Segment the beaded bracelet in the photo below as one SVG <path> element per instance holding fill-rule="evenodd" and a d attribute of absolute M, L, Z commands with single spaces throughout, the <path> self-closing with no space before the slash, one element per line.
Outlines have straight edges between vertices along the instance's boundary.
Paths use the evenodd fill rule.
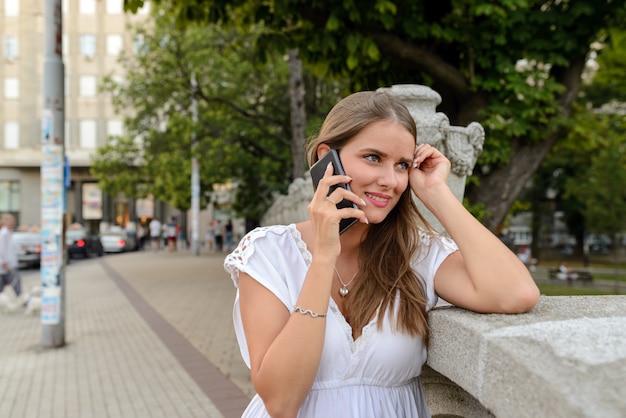
<path fill-rule="evenodd" d="M 325 318 L 328 314 L 323 314 L 317 313 L 309 309 L 304 309 L 299 306 L 295 305 L 293 306 L 294 312 L 298 312 L 303 315 L 307 315 L 307 314 L 314 318 L 321 317 L 321 318 Z"/>

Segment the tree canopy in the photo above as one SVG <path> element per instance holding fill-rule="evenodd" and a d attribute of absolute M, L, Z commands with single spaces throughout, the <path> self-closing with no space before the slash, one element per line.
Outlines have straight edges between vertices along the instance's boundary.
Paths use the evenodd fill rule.
<path fill-rule="evenodd" d="M 565 137 L 573 101 L 578 93 L 585 64 L 591 53 L 603 54 L 593 48 L 597 41 L 606 40 L 608 25 L 624 25 L 626 1 L 622 0 L 467 0 L 417 1 L 413 0 L 313 1 L 291 0 L 274 1 L 256 0 L 167 0 L 171 6 L 169 13 L 181 24 L 192 22 L 226 22 L 235 26 L 261 25 L 265 29 L 258 42 L 258 55 L 268 58 L 274 52 L 297 48 L 305 65 L 319 76 L 349 78 L 353 89 L 372 89 L 393 84 L 412 83 L 428 85 L 441 94 L 443 101 L 439 109 L 447 114 L 453 124 L 464 125 L 472 121 L 481 121 L 487 132 L 484 152 L 477 165 L 474 182 L 468 186 L 467 196 L 472 204 L 484 205 L 487 215 L 482 221 L 494 231 L 554 143 Z M 143 4 L 143 0 L 125 0 L 125 8 L 135 10 Z M 152 0 L 157 4 L 165 0 Z"/>
<path fill-rule="evenodd" d="M 623 160 L 626 141 L 624 119 L 626 108 L 620 98 L 626 97 L 626 85 L 623 81 L 626 76 L 626 32 L 620 28 L 611 28 L 609 41 L 600 45 L 604 52 L 588 64 L 589 73 L 585 75 L 582 91 L 573 107 L 572 126 L 565 140 L 558 143 L 552 148 L 533 178 L 532 184 L 524 197 L 539 221 L 543 212 L 550 215 L 556 210 L 564 213 L 569 232 L 577 238 L 578 252 L 584 256 L 584 262 L 588 261 L 584 248 L 585 236 L 590 233 L 603 234 L 623 231 L 626 226 L 623 220 L 626 216 L 626 208 L 622 202 L 626 199 L 622 186 L 626 175 L 626 165 Z M 533 243 L 539 242 L 539 228 L 536 224 Z M 533 248 L 533 254 L 538 254 L 538 248 Z"/>
<path fill-rule="evenodd" d="M 192 152 L 200 162 L 202 196 L 205 204 L 214 184 L 254 176 L 254 185 L 243 184 L 240 191 L 256 204 L 246 206 L 249 216 L 258 219 L 271 201 L 272 192 L 286 190 L 285 174 L 289 166 L 288 113 L 289 97 L 286 83 L 287 65 L 278 53 L 261 65 L 251 53 L 258 32 L 251 31 L 244 35 L 212 25 L 177 27 L 168 15 L 157 14 L 155 21 L 137 29 L 136 38 L 141 40 L 139 49 L 123 55 L 122 64 L 126 71 L 123 81 L 112 76 L 105 79 L 103 89 L 111 94 L 114 106 L 125 116 L 126 136 L 115 139 L 98 150 L 92 168 L 104 190 L 115 193 L 121 191 L 130 196 L 153 195 L 183 210 L 189 208 L 191 197 L 190 178 Z M 195 98 L 197 105 L 197 122 L 192 115 L 192 103 Z"/>

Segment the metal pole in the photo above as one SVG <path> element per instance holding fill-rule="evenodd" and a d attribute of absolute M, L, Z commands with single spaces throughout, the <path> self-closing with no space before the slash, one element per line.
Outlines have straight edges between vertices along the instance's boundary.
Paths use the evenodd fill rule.
<path fill-rule="evenodd" d="M 197 85 L 194 72 L 191 76 L 192 94 L 192 118 L 194 122 L 191 135 L 192 168 L 191 181 L 191 195 L 192 199 L 191 203 L 192 209 L 192 219 L 191 223 L 192 227 L 192 251 L 195 256 L 199 256 L 199 208 L 200 204 L 199 199 L 200 192 L 199 169 L 196 153 L 197 149 L 197 143 L 195 131 L 198 118 L 196 93 Z"/>
<path fill-rule="evenodd" d="M 42 159 L 40 172 L 41 178 L 41 228 L 42 254 L 40 267 L 42 287 L 41 314 L 42 334 L 42 346 L 54 348 L 65 345 L 65 236 L 64 215 L 65 205 L 64 164 L 65 156 L 64 143 L 65 139 L 64 130 L 65 113 L 64 104 L 64 68 L 62 58 L 62 0 L 45 0 L 45 31 L 44 36 L 45 52 L 43 66 L 43 98 L 41 143 Z"/>

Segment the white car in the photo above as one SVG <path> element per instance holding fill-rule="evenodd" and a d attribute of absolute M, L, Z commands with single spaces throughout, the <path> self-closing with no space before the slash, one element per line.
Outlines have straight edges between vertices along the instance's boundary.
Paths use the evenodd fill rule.
<path fill-rule="evenodd" d="M 135 250 L 136 246 L 134 238 L 124 231 L 108 231 L 100 234 L 100 239 L 105 253 L 115 253 L 126 252 Z"/>
<path fill-rule="evenodd" d="M 16 231 L 12 233 L 12 239 L 17 251 L 18 260 L 20 267 L 37 267 L 40 265 L 41 255 L 41 238 L 40 233 Z"/>

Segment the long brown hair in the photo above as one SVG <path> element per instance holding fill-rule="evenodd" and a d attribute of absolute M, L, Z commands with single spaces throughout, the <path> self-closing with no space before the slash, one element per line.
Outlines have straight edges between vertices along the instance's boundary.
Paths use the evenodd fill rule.
<path fill-rule="evenodd" d="M 355 287 L 346 297 L 346 313 L 353 329 L 360 330 L 369 322 L 378 308 L 378 328 L 382 326 L 385 312 L 388 312 L 394 328 L 410 334 L 422 336 L 426 342 L 429 334 L 425 308 L 427 301 L 425 283 L 410 267 L 411 258 L 418 251 L 420 227 L 425 227 L 427 231 L 432 231 L 420 213 L 413 199 L 411 190 L 408 186 L 397 204 L 382 223 L 371 225 L 359 249 L 358 261 L 359 265 Z M 416 125 L 408 110 L 398 99 L 385 92 L 364 91 L 355 93 L 339 101 L 328 114 L 318 134 L 308 141 L 307 150 L 310 166 L 317 161 L 317 150 L 320 144 L 326 144 L 331 148 L 339 150 L 358 133 L 371 123 L 379 121 L 393 121 L 401 124 L 416 138 Z M 399 291 L 399 303 L 396 307 L 396 296 Z"/>

